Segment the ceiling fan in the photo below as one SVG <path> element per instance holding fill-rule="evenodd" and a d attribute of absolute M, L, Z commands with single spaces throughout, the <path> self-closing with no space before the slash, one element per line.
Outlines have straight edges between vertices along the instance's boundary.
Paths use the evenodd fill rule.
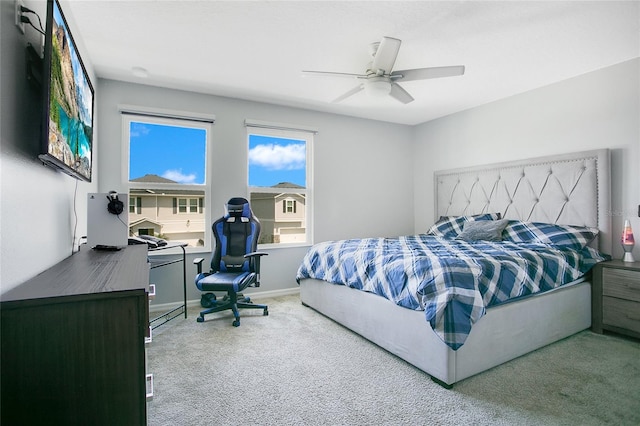
<path fill-rule="evenodd" d="M 454 66 L 434 67 L 392 71 L 402 40 L 390 37 L 383 37 L 382 41 L 371 44 L 371 52 L 373 59 L 364 74 L 321 71 L 314 71 L 302 70 L 306 74 L 325 76 L 335 76 L 362 79 L 362 83 L 335 99 L 333 103 L 339 102 L 363 90 L 367 93 L 374 96 L 390 96 L 406 104 L 415 99 L 397 83 L 402 82 L 463 75 L 465 70 L 464 65 Z"/>

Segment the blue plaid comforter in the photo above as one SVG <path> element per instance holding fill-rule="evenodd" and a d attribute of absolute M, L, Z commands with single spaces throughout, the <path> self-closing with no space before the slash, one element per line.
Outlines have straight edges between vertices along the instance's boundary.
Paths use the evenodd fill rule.
<path fill-rule="evenodd" d="M 596 263 L 606 259 L 597 251 L 587 247 L 580 251 L 538 243 L 487 242 L 483 241 L 471 242 L 421 234 L 394 238 L 370 238 L 325 242 L 314 245 L 305 256 L 297 272 L 297 279 L 314 278 L 378 294 L 401 306 L 415 310 L 424 310 L 426 319 L 440 338 L 455 351 L 462 346 L 471 330 L 472 325 L 484 315 L 487 308 L 519 297 L 552 289 L 580 278 Z"/>

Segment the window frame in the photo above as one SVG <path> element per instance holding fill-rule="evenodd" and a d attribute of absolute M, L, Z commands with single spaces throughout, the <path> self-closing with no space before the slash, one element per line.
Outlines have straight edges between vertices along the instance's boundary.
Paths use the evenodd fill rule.
<path fill-rule="evenodd" d="M 141 197 L 140 197 L 133 195 L 134 196 L 129 195 L 129 214 L 140 214 L 141 212 Z"/>
<path fill-rule="evenodd" d="M 286 214 L 291 213 L 295 214 L 297 212 L 296 209 L 296 200 L 285 199 L 283 203 L 283 213 Z"/>
<path fill-rule="evenodd" d="M 176 197 L 177 201 L 177 209 L 176 214 L 181 215 L 186 214 L 201 213 L 200 202 L 200 197 L 195 197 Z M 180 211 L 181 206 L 185 208 L 185 211 Z M 191 209 L 195 206 L 195 211 Z M 181 201 L 184 201 L 184 204 L 181 204 Z M 191 202 L 195 201 L 195 205 Z"/>
<path fill-rule="evenodd" d="M 177 201 L 177 209 L 176 214 L 180 215 L 181 214 L 187 214 L 189 213 L 188 208 L 188 198 L 184 198 L 176 197 Z M 181 210 L 185 209 L 184 210 L 184 211 Z"/>
<path fill-rule="evenodd" d="M 122 155 L 122 173 L 121 180 L 130 195 L 132 189 L 143 189 L 156 192 L 176 190 L 189 190 L 202 192 L 203 195 L 184 197 L 180 197 L 188 199 L 192 198 L 197 200 L 197 213 L 204 211 L 204 246 L 187 246 L 186 250 L 190 252 L 211 251 L 212 241 L 211 232 L 207 232 L 212 219 L 211 206 L 212 191 L 211 187 L 212 169 L 210 158 L 212 150 L 212 127 L 216 117 L 196 113 L 182 112 L 140 107 L 120 106 L 123 144 Z M 132 122 L 201 129 L 205 131 L 205 153 L 204 157 L 205 165 L 204 184 L 184 184 L 145 182 L 129 182 L 130 162 L 130 130 Z M 187 213 L 179 214 L 189 214 L 189 203 L 187 200 Z M 200 198 L 204 199 L 201 203 Z"/>
<path fill-rule="evenodd" d="M 247 199 L 251 200 L 251 193 L 266 193 L 275 194 L 290 193 L 303 195 L 305 199 L 305 242 L 281 243 L 259 243 L 258 246 L 262 249 L 309 246 L 313 244 L 313 148 L 315 131 L 305 130 L 299 130 L 295 128 L 270 127 L 262 125 L 258 126 L 253 126 L 246 124 L 246 157 L 247 171 L 246 176 L 247 194 Z M 249 182 L 249 155 L 250 139 L 251 135 L 264 136 L 283 139 L 294 140 L 301 140 L 305 142 L 306 169 L 305 178 L 305 188 L 287 188 L 269 187 L 251 186 Z"/>

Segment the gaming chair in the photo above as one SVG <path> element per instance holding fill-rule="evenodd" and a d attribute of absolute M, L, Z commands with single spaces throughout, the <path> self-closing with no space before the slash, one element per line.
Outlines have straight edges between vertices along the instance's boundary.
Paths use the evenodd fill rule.
<path fill-rule="evenodd" d="M 203 257 L 193 260 L 197 267 L 197 274 L 195 278 L 196 287 L 203 292 L 209 292 L 202 295 L 200 304 L 207 309 L 200 312 L 197 322 L 203 322 L 206 314 L 232 309 L 235 319 L 232 326 L 240 326 L 240 320 L 239 309 L 263 309 L 263 315 L 268 315 L 268 306 L 252 303 L 249 297 L 244 297 L 240 292 L 250 286 L 260 287 L 260 258 L 268 253 L 256 252 L 258 239 L 260 232 L 260 223 L 251 210 L 249 202 L 243 198 L 232 198 L 227 202 L 225 215 L 213 223 L 212 229 L 215 240 L 215 247 L 211 258 L 210 271 L 203 273 L 202 269 Z M 218 300 L 213 292 L 227 292 L 223 299 Z"/>

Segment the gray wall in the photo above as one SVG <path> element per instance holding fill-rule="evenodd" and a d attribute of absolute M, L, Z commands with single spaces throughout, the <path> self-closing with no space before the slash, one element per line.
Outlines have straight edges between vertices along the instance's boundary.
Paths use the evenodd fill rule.
<path fill-rule="evenodd" d="M 14 23 L 14 1 L 1 0 L 0 5 L 0 47 L 0 134 L 1 140 L 0 163 L 0 291 L 5 292 L 72 254 L 74 229 L 77 237 L 86 235 L 86 216 L 87 192 L 96 192 L 97 182 L 87 183 L 81 182 L 43 165 L 37 158 L 40 140 L 40 92 L 32 87 L 26 79 L 25 49 L 28 42 L 35 46 L 40 43 L 39 33 L 27 25 L 25 34 L 21 33 Z M 46 3 L 42 1 L 24 1 L 25 6 L 37 12 L 44 21 Z M 81 40 L 76 40 L 80 51 L 86 61 L 88 57 Z M 97 82 L 90 63 L 84 62 L 94 83 Z M 68 23 L 73 29 L 74 25 L 73 15 L 67 14 Z M 94 174 L 99 175 L 98 169 L 94 167 Z"/>
<path fill-rule="evenodd" d="M 315 241 L 372 236 L 390 236 L 411 233 L 413 229 L 413 178 L 411 166 L 413 128 L 405 126 L 216 96 L 101 79 L 98 85 L 100 95 L 100 139 L 106 142 L 101 146 L 100 157 L 100 191 L 116 190 L 125 191 L 122 175 L 121 119 L 117 105 L 122 104 L 213 114 L 217 118 L 212 130 L 213 148 L 208 160 L 213 163 L 212 212 L 215 219 L 224 213 L 223 207 L 226 201 L 233 196 L 246 195 L 247 157 L 246 130 L 243 123 L 246 118 L 314 127 L 320 131 L 314 138 L 313 185 L 314 192 L 313 231 Z M 261 293 L 296 288 L 295 272 L 308 247 L 268 249 L 269 256 L 263 259 Z M 181 286 L 175 284 L 175 274 L 182 271 L 177 268 L 166 267 L 152 270 L 151 279 L 158 287 L 158 295 L 154 303 L 161 304 L 181 298 Z M 197 256 L 209 257 L 209 253 L 196 252 L 189 255 L 188 268 L 188 299 L 199 298 L 199 293 L 192 282 L 195 271 L 190 259 Z"/>
<path fill-rule="evenodd" d="M 626 62 L 515 96 L 419 125 L 415 127 L 414 174 L 415 232 L 424 232 L 434 221 L 433 174 L 435 170 L 476 165 L 599 148 L 610 148 L 612 161 L 612 227 L 614 235 L 613 256 L 622 257 L 622 248 L 616 242 L 621 234 L 624 219 L 629 218 L 636 235 L 640 235 L 640 219 L 637 215 L 640 197 L 640 58 Z M 640 243 L 634 249 L 634 257 L 640 260 Z"/>

